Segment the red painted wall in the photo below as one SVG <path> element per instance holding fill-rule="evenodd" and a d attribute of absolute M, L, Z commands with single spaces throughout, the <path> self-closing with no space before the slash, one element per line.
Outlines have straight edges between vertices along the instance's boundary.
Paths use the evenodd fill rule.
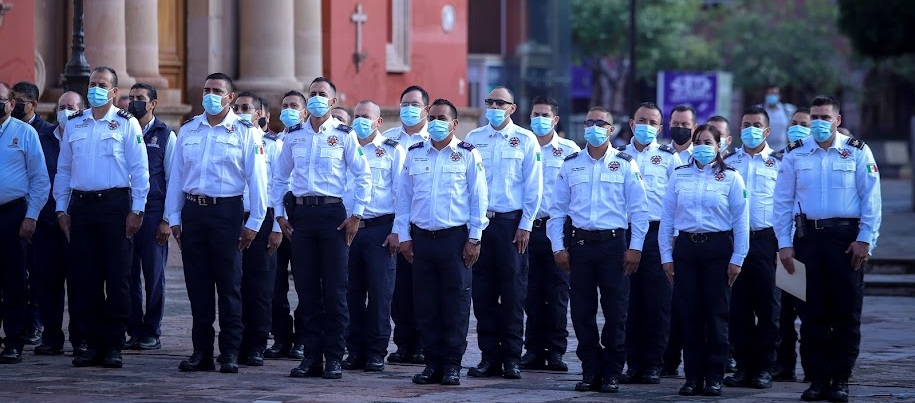
<path fill-rule="evenodd" d="M 11 85 L 19 81 L 34 81 L 35 67 L 34 63 L 35 57 L 35 49 L 34 0 L 3 0 L 7 4 L 12 4 L 13 8 L 7 12 L 3 18 L 2 26 L 0 26 L 0 80 Z"/>
<path fill-rule="evenodd" d="M 458 107 L 466 106 L 467 100 L 466 94 L 468 21 L 467 0 L 430 0 L 412 1 L 411 30 L 411 50 L 410 71 L 405 73 L 387 73 L 386 68 L 386 47 L 390 34 L 390 1 L 322 0 L 323 58 L 323 72 L 336 84 L 338 91 L 338 105 L 351 107 L 364 99 L 370 99 L 382 106 L 393 106 L 398 104 L 401 91 L 410 85 L 419 84 L 429 92 L 432 99 L 439 98 L 449 99 Z M 368 55 L 357 73 L 353 60 L 356 38 L 356 24 L 350 20 L 357 3 L 361 3 L 368 19 L 363 26 L 363 49 Z M 446 34 L 442 28 L 442 6 L 450 3 L 455 9 L 455 21 L 453 29 Z"/>

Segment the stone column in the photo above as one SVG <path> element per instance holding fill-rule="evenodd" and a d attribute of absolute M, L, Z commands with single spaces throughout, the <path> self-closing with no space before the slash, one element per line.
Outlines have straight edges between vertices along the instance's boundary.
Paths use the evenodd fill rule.
<path fill-rule="evenodd" d="M 322 17 L 321 0 L 296 0 L 295 5 L 295 75 L 298 81 L 306 85 L 312 81 L 315 77 L 323 75 L 322 41 Z"/>
<path fill-rule="evenodd" d="M 158 0 L 131 0 L 125 2 L 126 12 L 126 62 L 127 72 L 139 82 L 145 82 L 154 86 L 158 91 L 168 87 L 168 81 L 160 75 L 159 68 L 158 8 Z"/>
<path fill-rule="evenodd" d="M 276 104 L 282 94 L 290 90 L 301 90 L 304 85 L 296 80 L 295 47 L 294 41 L 288 39 L 294 37 L 295 15 L 295 5 L 293 0 L 240 0 L 240 35 L 239 78 L 236 84 L 237 90 L 251 90 L 268 99 L 272 104 Z"/>
<path fill-rule="evenodd" d="M 136 81 L 129 75 L 127 68 L 125 7 L 125 0 L 86 0 L 84 14 L 85 27 L 86 57 L 91 69 L 100 66 L 107 66 L 112 68 L 117 72 L 119 81 L 118 87 L 124 95 Z"/>

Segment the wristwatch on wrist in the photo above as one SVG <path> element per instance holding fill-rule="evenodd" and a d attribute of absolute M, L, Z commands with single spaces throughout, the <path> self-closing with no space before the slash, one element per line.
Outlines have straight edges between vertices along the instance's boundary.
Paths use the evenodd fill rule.
<path fill-rule="evenodd" d="M 363 220 L 363 216 L 358 214 L 353 214 L 352 216 L 360 220 L 360 221 Z"/>
<path fill-rule="evenodd" d="M 56 215 L 58 218 L 65 215 L 68 215 L 67 212 L 63 211 L 58 211 L 57 210 Z"/>
<path fill-rule="evenodd" d="M 567 249 L 559 249 L 561 250 L 554 251 L 553 254 L 556 255 L 561 252 L 565 251 Z"/>
<path fill-rule="evenodd" d="M 131 212 L 133 213 L 139 217 L 142 218 L 144 214 L 144 211 L 139 210 L 135 210 Z"/>
<path fill-rule="evenodd" d="M 480 245 L 481 241 L 480 239 L 474 238 L 469 238 L 468 241 L 470 244 L 475 245 Z"/>

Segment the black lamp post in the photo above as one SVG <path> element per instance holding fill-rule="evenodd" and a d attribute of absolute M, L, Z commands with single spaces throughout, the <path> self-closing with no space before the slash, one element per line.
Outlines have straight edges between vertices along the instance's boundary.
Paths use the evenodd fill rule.
<path fill-rule="evenodd" d="M 89 66 L 85 56 L 84 31 L 83 27 L 84 21 L 83 0 L 73 0 L 73 26 L 72 37 L 71 56 L 65 68 L 64 74 L 65 78 L 65 90 L 75 92 L 84 98 L 87 94 L 90 73 Z"/>

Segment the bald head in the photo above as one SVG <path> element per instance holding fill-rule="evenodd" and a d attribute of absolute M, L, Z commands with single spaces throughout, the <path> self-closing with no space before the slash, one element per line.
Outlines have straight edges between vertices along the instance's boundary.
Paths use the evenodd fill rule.
<path fill-rule="evenodd" d="M 80 95 L 75 92 L 71 91 L 67 91 L 62 94 L 59 99 L 57 106 L 57 110 L 65 110 L 63 109 L 73 110 L 77 111 L 83 109 L 82 99 Z"/>
<path fill-rule="evenodd" d="M 373 120 L 379 118 L 381 113 L 380 108 L 377 104 L 372 101 L 368 100 L 363 100 L 357 104 L 354 110 L 354 117 L 364 117 Z"/>

